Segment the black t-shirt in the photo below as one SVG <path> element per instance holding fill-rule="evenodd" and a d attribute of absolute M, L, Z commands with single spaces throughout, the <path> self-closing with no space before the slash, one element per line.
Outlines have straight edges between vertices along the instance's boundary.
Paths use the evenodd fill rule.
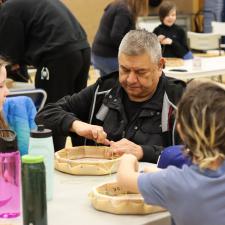
<path fill-rule="evenodd" d="M 132 101 L 129 99 L 127 94 L 125 93 L 124 93 L 123 97 L 123 101 L 125 112 L 129 123 L 129 121 L 130 121 L 138 115 L 141 110 L 142 105 L 146 103 L 145 102 L 150 101 L 148 100 L 144 102 L 137 102 Z"/>
<path fill-rule="evenodd" d="M 162 77 L 161 77 L 158 84 L 157 88 L 155 92 L 151 98 L 143 102 L 137 102 L 131 101 L 125 91 L 123 93 L 123 98 L 122 100 L 124 105 L 124 109 L 128 120 L 128 122 L 132 120 L 137 116 L 138 116 L 141 111 L 142 108 L 146 105 L 150 106 L 153 110 L 153 111 L 161 113 L 163 102 L 164 91 L 163 84 L 164 86 L 163 81 Z M 161 121 L 158 122 L 161 123 Z"/>

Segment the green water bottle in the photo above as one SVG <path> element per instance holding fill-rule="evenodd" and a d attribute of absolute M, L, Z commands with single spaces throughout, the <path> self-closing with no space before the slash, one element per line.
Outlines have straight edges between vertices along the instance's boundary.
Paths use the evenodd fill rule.
<path fill-rule="evenodd" d="M 47 225 L 47 212 L 46 191 L 45 168 L 44 163 L 44 156 L 38 156 L 24 155 L 22 158 L 22 188 L 23 210 L 23 225 Z"/>

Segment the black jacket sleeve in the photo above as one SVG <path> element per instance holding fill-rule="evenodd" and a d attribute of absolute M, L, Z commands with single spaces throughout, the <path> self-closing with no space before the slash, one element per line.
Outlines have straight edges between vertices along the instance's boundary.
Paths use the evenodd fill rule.
<path fill-rule="evenodd" d="M 132 27 L 132 19 L 128 12 L 124 12 L 120 10 L 116 15 L 114 19 L 112 29 L 110 34 L 111 40 L 114 46 L 115 46 L 118 48 L 124 36 Z"/>
<path fill-rule="evenodd" d="M 146 162 L 157 163 L 159 157 L 164 147 L 160 146 L 152 145 L 142 145 L 141 148 L 142 146 L 143 154 L 143 158 L 141 160 L 142 162 Z"/>
<path fill-rule="evenodd" d="M 5 15 L 4 10 L 3 12 L 1 8 L 0 13 L 0 54 L 4 56 L 14 63 L 22 63 L 21 60 L 23 59 L 24 53 L 25 40 L 24 35 L 24 27 L 21 21 L 18 20 L 12 16 L 9 17 Z"/>
<path fill-rule="evenodd" d="M 72 96 L 68 96 L 64 97 L 55 103 L 50 103 L 45 106 L 36 116 L 35 120 L 37 124 L 44 124 L 46 128 L 52 129 L 54 133 L 67 136 L 70 132 L 70 128 L 74 120 L 80 120 L 84 122 L 88 122 L 89 114 L 91 107 L 95 89 L 97 85 L 92 85 L 82 90 L 81 92 L 73 94 Z"/>

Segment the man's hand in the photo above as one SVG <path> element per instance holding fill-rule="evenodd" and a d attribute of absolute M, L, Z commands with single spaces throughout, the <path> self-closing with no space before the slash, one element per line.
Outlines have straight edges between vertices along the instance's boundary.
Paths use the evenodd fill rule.
<path fill-rule="evenodd" d="M 107 139 L 107 135 L 106 133 L 101 126 L 93 125 L 77 120 L 72 123 L 71 131 L 74 132 L 80 136 L 85 137 L 85 138 L 93 140 L 98 143 L 105 145 L 110 145 L 110 141 Z"/>
<path fill-rule="evenodd" d="M 142 147 L 132 142 L 127 139 L 124 138 L 119 141 L 115 142 L 114 141 L 110 141 L 110 143 L 111 151 L 116 155 L 121 155 L 125 153 L 131 154 L 135 156 L 139 161 L 143 156 L 143 152 Z"/>

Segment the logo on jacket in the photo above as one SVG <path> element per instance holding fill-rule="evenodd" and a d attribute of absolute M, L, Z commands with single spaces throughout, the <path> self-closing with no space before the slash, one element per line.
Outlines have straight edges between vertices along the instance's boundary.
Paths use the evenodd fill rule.
<path fill-rule="evenodd" d="M 41 79 L 44 80 L 49 80 L 49 71 L 47 67 L 43 67 L 41 71 Z"/>

